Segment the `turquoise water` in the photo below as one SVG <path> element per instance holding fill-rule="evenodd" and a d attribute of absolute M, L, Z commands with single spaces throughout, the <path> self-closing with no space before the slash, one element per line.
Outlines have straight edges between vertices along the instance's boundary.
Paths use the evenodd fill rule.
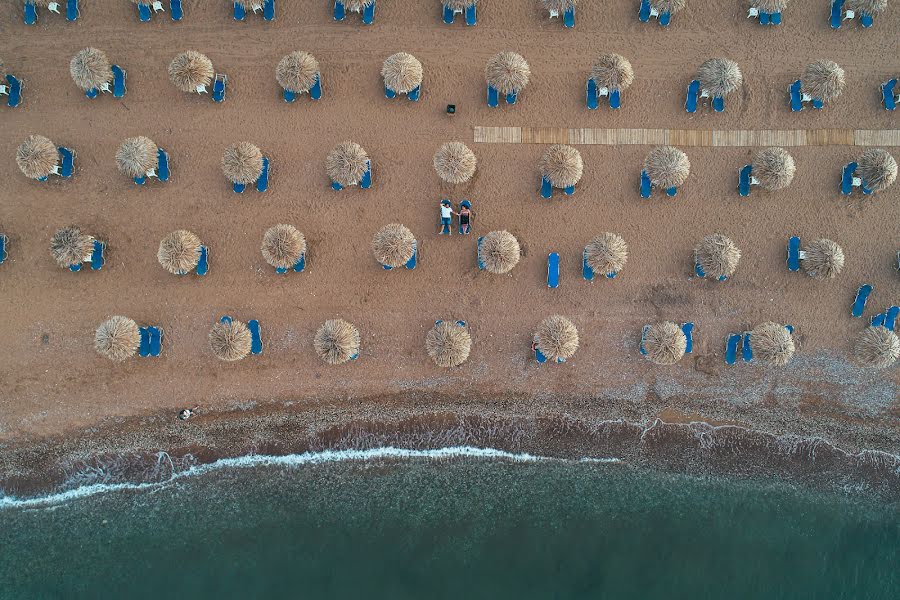
<path fill-rule="evenodd" d="M 104 493 L 46 508 L 7 508 L 0 511 L 0 598 L 642 598 L 791 598 L 897 598 L 900 593 L 900 519 L 898 506 L 801 491 L 774 483 L 750 483 L 633 471 L 624 465 L 546 461 L 408 459 L 403 461 L 344 462 L 297 467 L 265 466 L 220 470 L 178 480 L 160 488 Z"/>

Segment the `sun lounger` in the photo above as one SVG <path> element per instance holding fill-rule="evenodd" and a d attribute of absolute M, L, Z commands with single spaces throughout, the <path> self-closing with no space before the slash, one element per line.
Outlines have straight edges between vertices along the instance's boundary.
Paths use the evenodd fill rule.
<path fill-rule="evenodd" d="M 152 14 L 150 6 L 142 3 L 137 5 L 139 14 L 139 20 L 142 22 L 148 22 L 151 20 Z"/>
<path fill-rule="evenodd" d="M 743 341 L 741 350 L 742 358 L 744 362 L 748 362 L 752 361 L 753 356 L 751 344 L 751 332 L 745 332 L 743 337 Z"/>
<path fill-rule="evenodd" d="M 269 179 L 270 162 L 267 157 L 263 157 L 262 162 L 263 164 L 262 171 L 259 177 L 256 182 L 256 190 L 261 193 L 266 191 L 268 189 Z"/>
<path fill-rule="evenodd" d="M 542 177 L 541 184 L 540 194 L 542 198 L 549 199 L 552 197 L 552 185 L 550 181 L 546 177 Z"/>
<path fill-rule="evenodd" d="M 70 271 L 74 272 L 78 272 L 81 271 L 82 267 L 82 263 L 77 263 L 69 266 Z"/>
<path fill-rule="evenodd" d="M 552 289 L 558 288 L 559 284 L 560 273 L 559 269 L 560 263 L 559 253 L 552 252 L 548 256 L 547 281 L 548 287 Z"/>
<path fill-rule="evenodd" d="M 565 28 L 573 28 L 575 24 L 575 11 L 574 6 L 564 11 L 563 18 L 563 24 Z"/>
<path fill-rule="evenodd" d="M 896 306 L 891 306 L 885 313 L 884 327 L 890 330 L 894 330 L 897 317 L 900 315 L 900 307 Z"/>
<path fill-rule="evenodd" d="M 8 237 L 4 234 L 0 233 L 0 265 L 4 262 L 8 256 Z"/>
<path fill-rule="evenodd" d="M 227 82 L 227 76 L 223 74 L 216 74 L 213 86 L 212 98 L 215 102 L 220 103 L 225 99 L 226 86 Z"/>
<path fill-rule="evenodd" d="M 609 104 L 611 109 L 615 110 L 620 108 L 621 104 L 621 99 L 620 90 L 616 89 L 609 92 Z"/>
<path fill-rule="evenodd" d="M 872 15 L 862 12 L 860 14 L 860 23 L 863 28 L 869 28 L 873 25 L 874 19 Z"/>
<path fill-rule="evenodd" d="M 170 0 L 170 14 L 173 21 L 178 21 L 182 20 L 183 16 L 183 11 L 182 0 Z"/>
<path fill-rule="evenodd" d="M 263 346 L 261 336 L 260 325 L 258 320 L 252 319 L 247 322 L 247 326 L 251 333 L 251 354 L 258 355 L 263 352 Z"/>
<path fill-rule="evenodd" d="M 856 162 L 851 162 L 844 167 L 842 171 L 841 184 L 840 190 L 843 195 L 850 195 L 854 186 L 854 174 L 858 165 Z"/>
<path fill-rule="evenodd" d="M 472 4 L 467 6 L 465 10 L 465 21 L 467 26 L 475 26 L 477 23 L 477 4 Z"/>
<path fill-rule="evenodd" d="M 61 158 L 61 162 L 59 166 L 59 175 L 65 178 L 71 177 L 74 173 L 74 163 L 75 151 L 64 147 L 57 147 Z"/>
<path fill-rule="evenodd" d="M 162 148 L 158 148 L 158 157 L 157 176 L 159 180 L 165 182 L 169 180 L 170 175 L 169 162 L 169 158 L 166 152 Z"/>
<path fill-rule="evenodd" d="M 692 339 L 692 334 L 694 327 L 694 322 L 687 322 L 682 324 L 681 328 L 686 338 L 686 346 L 685 353 L 688 354 L 692 353 L 693 344 Z"/>
<path fill-rule="evenodd" d="M 782 20 L 782 16 L 780 12 L 776 12 L 771 14 L 771 16 L 770 21 L 771 25 L 780 25 Z"/>
<path fill-rule="evenodd" d="M 832 29 L 839 29 L 842 21 L 844 0 L 831 0 L 830 24 Z"/>
<path fill-rule="evenodd" d="M 5 78 L 8 84 L 7 95 L 8 95 L 7 102 L 8 107 L 16 108 L 21 102 L 22 97 L 21 93 L 22 89 L 22 82 L 11 74 L 7 74 Z"/>
<path fill-rule="evenodd" d="M 583 278 L 587 281 L 593 281 L 595 275 L 592 267 L 589 265 L 587 255 L 587 248 L 585 248 L 583 252 L 582 269 Z"/>
<path fill-rule="evenodd" d="M 239 21 L 244 21 L 246 14 L 245 8 L 239 2 L 233 2 L 233 16 L 234 20 Z"/>
<path fill-rule="evenodd" d="M 334 7 L 333 14 L 333 19 L 336 21 L 343 21 L 346 12 L 344 4 L 340 0 L 336 0 Z"/>
<path fill-rule="evenodd" d="M 161 352 L 161 347 L 162 329 L 154 326 L 146 327 L 149 331 L 149 356 L 154 357 L 158 357 Z"/>
<path fill-rule="evenodd" d="M 101 270 L 105 262 L 105 256 L 104 256 L 106 244 L 98 240 L 94 240 L 93 245 L 93 249 L 91 257 L 91 266 L 92 270 Z"/>
<path fill-rule="evenodd" d="M 651 9 L 650 5 L 649 0 L 641 0 L 639 11 L 639 22 L 645 23 L 649 21 L 651 13 Z"/>
<path fill-rule="evenodd" d="M 793 236 L 789 238 L 787 254 L 787 263 L 789 271 L 794 272 L 799 271 L 800 267 L 800 245 L 801 241 L 799 237 Z"/>
<path fill-rule="evenodd" d="M 455 14 L 462 11 L 456 11 L 448 5 L 443 5 L 443 22 L 449 25 L 454 24 Z"/>
<path fill-rule="evenodd" d="M 316 77 L 316 81 L 314 85 L 310 88 L 309 93 L 311 100 L 318 100 L 322 97 L 321 74 L 317 72 Z"/>
<path fill-rule="evenodd" d="M 660 13 L 658 19 L 660 26 L 666 27 L 670 24 L 671 16 L 671 12 L 664 12 Z"/>
<path fill-rule="evenodd" d="M 789 93 L 790 107 L 792 112 L 797 112 L 803 110 L 803 101 L 801 91 L 801 80 L 797 80 L 789 86 Z"/>
<path fill-rule="evenodd" d="M 750 195 L 751 176 L 752 170 L 752 165 L 746 165 L 739 170 L 739 196 L 746 197 Z"/>
<path fill-rule="evenodd" d="M 416 87 L 407 94 L 407 100 L 415 102 L 419 101 L 421 89 L 421 85 Z"/>
<path fill-rule="evenodd" d="M 305 253 L 298 260 L 293 267 L 293 271 L 297 273 L 303 272 L 305 268 Z"/>
<path fill-rule="evenodd" d="M 895 111 L 899 95 L 896 93 L 896 88 L 898 80 L 894 78 L 882 84 L 881 88 L 882 94 L 882 101 L 887 111 Z"/>
<path fill-rule="evenodd" d="M 233 182 L 232 186 L 234 194 L 235 193 L 242 193 L 244 192 L 246 188 L 246 184 L 239 183 L 235 182 Z"/>
<path fill-rule="evenodd" d="M 78 0 L 66 0 L 66 17 L 67 21 L 71 22 L 76 21 L 79 15 L 79 9 Z"/>
<path fill-rule="evenodd" d="M 725 106 L 724 97 L 718 96 L 713 96 L 712 101 L 712 105 L 714 112 L 724 112 Z"/>
<path fill-rule="evenodd" d="M 517 101 L 517 97 L 518 91 L 514 91 L 506 95 L 505 99 L 507 104 L 512 105 L 516 103 Z"/>
<path fill-rule="evenodd" d="M 331 186 L 332 189 L 336 191 L 341 191 L 344 187 L 339 183 L 335 181 L 332 181 Z"/>
<path fill-rule="evenodd" d="M 736 362 L 738 349 L 742 339 L 741 334 L 733 333 L 727 337 L 725 356 L 725 363 L 728 365 L 734 365 Z"/>
<path fill-rule="evenodd" d="M 692 113 L 696 112 L 697 108 L 700 90 L 700 84 L 698 80 L 692 80 L 688 86 L 686 99 L 685 108 L 688 113 Z"/>
<path fill-rule="evenodd" d="M 499 93 L 497 89 L 489 85 L 487 87 L 487 105 L 492 108 L 499 106 Z"/>
<path fill-rule="evenodd" d="M 859 287 L 853 304 L 851 310 L 852 317 L 858 318 L 862 317 L 867 300 L 873 289 L 870 284 L 864 284 Z"/>
<path fill-rule="evenodd" d="M 671 187 L 666 189 L 666 192 L 667 196 L 671 197 L 675 197 L 676 196 L 678 191 L 676 187 Z"/>
<path fill-rule="evenodd" d="M 24 5 L 24 23 L 27 25 L 34 25 L 37 20 L 37 14 L 36 5 L 27 1 Z"/>
<path fill-rule="evenodd" d="M 413 242 L 413 252 L 412 256 L 409 260 L 405 265 L 406 269 L 411 270 L 415 268 L 417 264 L 417 242 L 415 239 Z"/>
<path fill-rule="evenodd" d="M 640 189 L 640 194 L 642 198 L 650 198 L 652 190 L 652 183 L 645 170 L 641 170 Z"/>
<path fill-rule="evenodd" d="M 547 358 L 535 345 L 534 349 L 534 353 L 536 361 L 540 364 L 543 364 L 547 362 Z"/>
<path fill-rule="evenodd" d="M 113 81 L 112 92 L 114 97 L 119 98 L 123 98 L 127 90 L 126 89 L 126 73 L 122 68 L 117 65 L 112 65 L 111 68 L 113 75 Z M 107 88 L 102 91 L 111 91 Z"/>
<path fill-rule="evenodd" d="M 574 184 L 569 186 L 563 188 L 563 190 L 564 194 L 568 196 L 574 194 L 575 188 Z"/>
<path fill-rule="evenodd" d="M 397 96 L 397 92 L 391 89 L 386 85 L 384 86 L 385 96 L 385 97 L 389 99 L 393 99 Z"/>
<path fill-rule="evenodd" d="M 371 161 L 367 161 L 367 170 L 363 175 L 361 179 L 359 184 L 361 189 L 367 189 L 371 187 L 372 183 L 372 170 Z"/>
<path fill-rule="evenodd" d="M 879 313 L 872 316 L 870 321 L 870 325 L 874 327 L 880 327 L 884 326 L 885 321 L 886 317 L 886 313 Z"/>
<path fill-rule="evenodd" d="M 586 102 L 588 110 L 596 110 L 599 105 L 599 97 L 597 84 L 592 78 L 588 78 L 586 86 Z"/>
<path fill-rule="evenodd" d="M 290 91 L 286 89 L 283 89 L 283 97 L 284 101 L 290 103 L 295 101 L 297 96 L 295 92 Z"/>
<path fill-rule="evenodd" d="M 642 329 L 642 333 L 640 341 L 639 350 L 640 354 L 646 356 L 648 354 L 644 346 L 644 341 L 647 333 L 650 328 L 650 325 L 645 325 Z"/>
<path fill-rule="evenodd" d="M 208 273 L 209 267 L 209 249 L 205 246 L 201 246 L 200 251 L 200 258 L 197 265 L 196 270 L 196 274 L 199 276 L 204 276 Z"/>
<path fill-rule="evenodd" d="M 370 25 L 374 22 L 376 4 L 374 1 L 369 5 L 364 7 L 362 15 L 362 23 L 366 25 Z"/>
<path fill-rule="evenodd" d="M 483 271 L 485 268 L 485 264 L 482 259 L 480 253 L 480 249 L 482 245 L 483 236 L 478 238 L 477 243 L 477 254 L 476 254 L 478 269 Z"/>
<path fill-rule="evenodd" d="M 139 353 L 141 357 L 150 357 L 150 328 L 141 326 L 139 329 L 140 336 Z"/>
<path fill-rule="evenodd" d="M 88 90 L 85 90 L 85 96 L 89 99 L 93 99 L 97 98 L 100 92 L 101 91 L 97 88 L 92 88 Z"/>
<path fill-rule="evenodd" d="M 263 17 L 265 21 L 270 21 L 274 20 L 275 16 L 275 0 L 264 0 L 263 7 Z"/>

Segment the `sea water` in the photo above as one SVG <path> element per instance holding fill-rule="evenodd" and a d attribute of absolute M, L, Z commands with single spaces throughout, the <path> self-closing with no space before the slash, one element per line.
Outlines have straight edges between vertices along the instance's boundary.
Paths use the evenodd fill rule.
<path fill-rule="evenodd" d="M 233 461 L 155 486 L 86 489 L 44 502 L 25 502 L 8 498 L 0 503 L 0 598 L 216 598 L 630 598 L 897 599 L 900 592 L 900 504 L 803 490 L 780 483 L 693 477 L 639 470 L 615 462 L 547 460 L 502 455 L 451 457 L 451 451 L 434 457 L 385 453 L 332 460 Z"/>

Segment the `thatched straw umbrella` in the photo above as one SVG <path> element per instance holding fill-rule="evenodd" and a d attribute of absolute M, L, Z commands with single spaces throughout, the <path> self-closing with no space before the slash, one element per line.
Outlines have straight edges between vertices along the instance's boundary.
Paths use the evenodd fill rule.
<path fill-rule="evenodd" d="M 227 148 L 223 154 L 222 169 L 226 178 L 233 183 L 243 185 L 248 185 L 258 180 L 262 172 L 263 166 L 263 156 L 261 150 L 253 144 L 248 142 L 241 142 Z"/>
<path fill-rule="evenodd" d="M 751 7 L 755 8 L 762 12 L 769 14 L 780 13 L 784 11 L 788 3 L 788 0 L 750 0 Z"/>
<path fill-rule="evenodd" d="M 499 53 L 491 58 L 486 65 L 485 76 L 488 85 L 497 90 L 502 94 L 511 94 L 523 90 L 529 82 L 530 74 L 530 68 L 526 60 L 520 55 L 513 52 L 505 51 Z"/>
<path fill-rule="evenodd" d="M 795 173 L 795 165 L 793 157 L 783 148 L 773 147 L 761 150 L 753 160 L 751 169 L 752 175 L 758 181 L 760 186 L 769 190 L 777 190 L 785 188 L 790 185 Z"/>
<path fill-rule="evenodd" d="M 365 8 L 369 6 L 375 2 L 375 0 L 343 0 L 343 3 L 346 9 L 351 12 L 361 12 Z"/>
<path fill-rule="evenodd" d="M 544 8 L 549 11 L 555 11 L 561 14 L 567 10 L 574 8 L 578 0 L 540 0 Z"/>
<path fill-rule="evenodd" d="M 805 256 L 802 261 L 802 265 L 807 274 L 818 280 L 833 279 L 840 273 L 844 265 L 844 254 L 842 248 L 836 243 L 828 239 L 818 239 L 805 248 Z"/>
<path fill-rule="evenodd" d="M 773 366 L 785 366 L 794 355 L 795 347 L 792 334 L 784 325 L 772 322 L 765 322 L 751 330 L 751 347 L 754 359 Z"/>
<path fill-rule="evenodd" d="M 891 154 L 884 150 L 876 148 L 870 148 L 861 155 L 858 161 L 856 172 L 861 178 L 866 188 L 873 192 L 883 191 L 895 182 L 897 175 L 897 163 Z"/>
<path fill-rule="evenodd" d="M 442 321 L 427 332 L 425 342 L 426 351 L 438 367 L 455 367 L 464 363 L 469 356 L 471 344 L 471 338 L 467 328 L 455 322 Z"/>
<path fill-rule="evenodd" d="M 224 361 L 236 361 L 244 358 L 251 352 L 252 338 L 251 333 L 247 325 L 239 321 L 233 320 L 226 323 L 218 322 L 214 325 L 209 335 L 210 346 L 216 357 Z"/>
<path fill-rule="evenodd" d="M 93 249 L 94 237 L 84 233 L 76 226 L 70 226 L 57 231 L 51 239 L 51 252 L 53 257 L 62 268 L 68 268 L 90 259 Z"/>
<path fill-rule="evenodd" d="M 686 154 L 673 146 L 661 146 L 653 149 L 646 158 L 644 164 L 644 169 L 654 186 L 665 188 L 680 187 L 686 180 L 690 171 L 690 163 Z"/>
<path fill-rule="evenodd" d="M 42 135 L 30 135 L 18 148 L 16 154 L 16 162 L 23 174 L 32 179 L 41 179 L 48 176 L 60 161 L 58 149 L 52 141 Z"/>
<path fill-rule="evenodd" d="M 730 277 L 735 271 L 740 258 L 740 251 L 730 238 L 717 233 L 705 236 L 695 248 L 694 253 L 696 262 L 701 268 L 707 277 L 718 279 L 722 277 Z"/>
<path fill-rule="evenodd" d="M 137 323 L 132 319 L 122 316 L 113 316 L 101 324 L 97 329 L 95 335 L 95 348 L 99 354 L 115 362 L 121 362 L 135 355 L 140 345 L 140 333 Z"/>
<path fill-rule="evenodd" d="M 291 92 L 298 93 L 306 93 L 315 85 L 319 71 L 318 61 L 309 53 L 302 51 L 294 51 L 282 58 L 276 66 L 276 79 L 281 87 Z"/>
<path fill-rule="evenodd" d="M 565 145 L 553 145 L 548 148 L 543 155 L 539 164 L 541 175 L 550 182 L 553 187 L 560 188 L 565 188 L 573 186 L 579 181 L 583 173 L 583 162 L 580 153 L 573 147 Z"/>
<path fill-rule="evenodd" d="M 369 158 L 365 150 L 357 143 L 350 141 L 339 143 L 326 157 L 325 164 L 327 174 L 333 181 L 345 187 L 359 184 L 368 167 Z"/>
<path fill-rule="evenodd" d="M 574 355 L 579 346 L 579 340 L 577 328 L 568 318 L 558 315 L 553 315 L 543 320 L 534 335 L 534 339 L 537 349 L 550 361 L 565 360 Z"/>
<path fill-rule="evenodd" d="M 842 92 L 845 82 L 844 70 L 835 62 L 828 60 L 818 60 L 807 65 L 801 77 L 801 90 L 815 99 L 830 102 L 837 98 Z"/>
<path fill-rule="evenodd" d="M 671 365 L 677 363 L 685 353 L 687 345 L 687 339 L 681 327 L 670 321 L 651 324 L 643 337 L 643 347 L 647 357 L 652 362 L 659 365 Z"/>
<path fill-rule="evenodd" d="M 900 357 L 900 338 L 892 331 L 880 326 L 870 326 L 863 330 L 857 338 L 854 348 L 854 353 L 857 360 L 862 366 L 877 368 L 886 368 L 892 366 Z"/>
<path fill-rule="evenodd" d="M 423 78 L 423 69 L 421 64 L 413 55 L 403 52 L 399 52 L 390 56 L 384 61 L 381 73 L 384 79 L 384 83 L 387 88 L 396 92 L 405 94 L 410 92 L 421 85 Z"/>
<path fill-rule="evenodd" d="M 395 268 L 403 266 L 412 258 L 415 244 L 415 239 L 412 232 L 402 224 L 390 224 L 385 226 L 374 235 L 373 242 L 373 252 L 376 259 L 380 264 Z"/>
<path fill-rule="evenodd" d="M 261 248 L 264 259 L 272 266 L 278 269 L 287 269 L 294 266 L 306 252 L 306 241 L 304 235 L 293 226 L 288 224 L 277 224 L 268 229 L 264 235 Z"/>
<path fill-rule="evenodd" d="M 188 230 L 178 230 L 171 233 L 161 240 L 157 255 L 158 260 L 162 267 L 173 274 L 179 275 L 184 274 L 194 269 L 198 265 L 201 254 L 201 242 L 198 236 Z"/>
<path fill-rule="evenodd" d="M 674 15 L 682 10 L 686 4 L 686 0 L 650 0 L 651 9 L 652 8 L 659 12 L 659 14 L 669 13 Z"/>
<path fill-rule="evenodd" d="M 858 14 L 863 13 L 874 17 L 883 13 L 886 9 L 888 4 L 887 0 L 848 0 L 847 4 L 847 8 L 853 10 Z"/>
<path fill-rule="evenodd" d="M 77 86 L 86 91 L 99 89 L 102 85 L 107 84 L 113 80 L 113 76 L 109 60 L 104 52 L 96 48 L 88 47 L 78 52 L 70 61 L 70 74 Z"/>
<path fill-rule="evenodd" d="M 477 0 L 441 0 L 443 5 L 455 11 L 460 11 L 464 10 L 468 7 L 476 4 Z"/>
<path fill-rule="evenodd" d="M 482 237 L 478 250 L 478 258 L 488 272 L 498 274 L 504 274 L 510 271 L 519 261 L 521 252 L 519 243 L 515 237 L 506 230 L 492 231 Z"/>
<path fill-rule="evenodd" d="M 613 53 L 606 53 L 598 57 L 593 64 L 591 71 L 591 77 L 599 88 L 606 88 L 611 91 L 616 90 L 624 91 L 633 83 L 634 77 L 634 73 L 631 65 L 629 61 L 621 55 Z"/>
<path fill-rule="evenodd" d="M 447 142 L 440 147 L 434 156 L 433 161 L 434 168 L 439 177 L 446 183 L 455 184 L 465 183 L 471 179 L 475 172 L 477 160 L 473 152 L 463 142 Z"/>
<path fill-rule="evenodd" d="M 726 58 L 712 58 L 702 63 L 698 69 L 697 75 L 702 90 L 709 92 L 714 97 L 725 97 L 739 88 L 742 83 L 742 74 L 736 62 Z"/>
<path fill-rule="evenodd" d="M 131 178 L 144 177 L 148 172 L 157 168 L 158 164 L 158 147 L 153 141 L 146 137 L 140 136 L 127 139 L 121 144 L 116 153 L 116 160 L 119 171 Z"/>
<path fill-rule="evenodd" d="M 169 77 L 172 82 L 181 92 L 197 92 L 199 88 L 209 86 L 215 74 L 211 60 L 201 53 L 193 50 L 189 50 L 178 55 L 173 59 L 168 68 Z"/>
<path fill-rule="evenodd" d="M 330 365 L 342 364 L 358 354 L 360 347 L 360 334 L 355 326 L 341 319 L 331 319 L 324 322 L 315 335 L 313 342 L 315 352 L 324 362 Z"/>
<path fill-rule="evenodd" d="M 618 235 L 608 232 L 604 232 L 592 239 L 586 246 L 586 261 L 595 274 L 612 275 L 619 273 L 624 267 L 627 261 L 627 245 L 624 239 Z"/>

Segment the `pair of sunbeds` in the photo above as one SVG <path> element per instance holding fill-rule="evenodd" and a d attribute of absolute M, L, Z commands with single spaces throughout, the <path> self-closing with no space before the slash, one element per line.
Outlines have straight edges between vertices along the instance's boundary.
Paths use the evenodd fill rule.
<path fill-rule="evenodd" d="M 261 332 L 260 325 L 258 320 L 253 319 L 246 322 L 251 334 L 251 354 L 256 355 L 262 354 L 263 350 L 263 345 L 261 337 Z M 232 324 L 233 319 L 228 315 L 221 317 L 220 322 L 225 325 Z"/>
<path fill-rule="evenodd" d="M 455 22 L 455 15 L 464 13 L 465 24 L 468 26 L 475 26 L 477 23 L 477 4 L 473 2 L 473 3 L 463 9 L 454 9 L 447 5 L 443 5 L 443 22 L 446 24 L 451 25 Z"/>
<path fill-rule="evenodd" d="M 160 0 L 146 0 L 148 1 L 137 4 L 138 15 L 141 22 L 149 22 L 154 14 L 161 12 L 166 12 Z M 182 20 L 184 14 L 182 0 L 169 0 L 170 11 L 169 12 L 172 20 L 177 22 Z"/>
<path fill-rule="evenodd" d="M 831 4 L 830 19 L 830 24 L 832 29 L 839 29 L 845 20 L 853 20 L 859 17 L 860 25 L 864 28 L 868 28 L 872 27 L 874 20 L 873 15 L 861 11 L 857 16 L 856 11 L 848 9 L 844 11 L 845 0 L 832 0 Z"/>
<path fill-rule="evenodd" d="M 93 247 L 91 255 L 89 257 L 85 257 L 85 262 L 88 262 L 91 266 L 91 270 L 101 270 L 105 262 L 105 255 L 106 243 L 95 239 L 93 242 Z M 78 272 L 82 270 L 83 263 L 77 263 L 69 267 L 70 271 L 74 272 Z"/>
<path fill-rule="evenodd" d="M 376 4 L 374 0 L 371 3 L 359 9 L 353 9 L 351 12 L 361 13 L 361 19 L 363 24 L 367 25 L 371 25 L 374 21 Z M 336 0 L 334 6 L 333 17 L 335 21 L 343 21 L 346 15 L 347 10 L 344 4 L 341 0 Z"/>
<path fill-rule="evenodd" d="M 726 340 L 725 361 L 726 365 L 734 365 L 737 361 L 739 353 L 744 362 L 751 362 L 753 358 L 753 353 L 751 341 L 751 331 L 740 333 L 733 333 L 729 334 Z M 794 329 L 792 325 L 785 325 L 786 330 L 793 335 Z"/>
<path fill-rule="evenodd" d="M 695 113 L 698 108 L 700 100 L 709 99 L 712 107 L 715 112 L 723 112 L 725 108 L 725 101 L 723 96 L 715 96 L 706 90 L 701 88 L 700 81 L 695 79 L 691 81 L 688 87 L 685 108 L 688 113 Z"/>
<path fill-rule="evenodd" d="M 143 176 L 133 178 L 136 185 L 145 185 L 147 178 L 156 178 L 163 182 L 167 182 L 170 178 L 169 159 L 168 155 L 162 148 L 158 148 L 158 160 L 156 169 L 152 169 Z"/>
<path fill-rule="evenodd" d="M 251 9 L 254 14 L 260 12 L 261 12 L 265 21 L 272 21 L 275 17 L 275 0 L 256 0 L 256 3 L 252 4 Z M 235 2 L 233 5 L 233 18 L 237 21 L 244 21 L 246 16 L 246 10 L 242 4 Z"/>
<path fill-rule="evenodd" d="M 37 7 L 35 3 L 26 1 L 24 4 L 24 23 L 27 25 L 35 25 L 38 18 Z M 78 0 L 65 0 L 66 8 L 66 20 L 70 22 L 76 21 L 79 15 L 79 7 Z M 57 14 L 61 14 L 60 9 L 60 2 L 48 2 L 47 7 L 50 12 Z"/>

